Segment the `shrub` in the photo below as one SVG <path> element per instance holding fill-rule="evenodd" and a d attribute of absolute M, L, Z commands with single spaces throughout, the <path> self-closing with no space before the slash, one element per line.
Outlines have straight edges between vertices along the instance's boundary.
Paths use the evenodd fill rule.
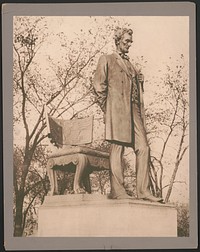
<path fill-rule="evenodd" d="M 188 204 L 183 204 L 183 203 L 181 204 L 177 204 L 177 220 L 178 224 L 177 222 L 178 233 L 178 237 L 189 237 L 189 208 Z"/>

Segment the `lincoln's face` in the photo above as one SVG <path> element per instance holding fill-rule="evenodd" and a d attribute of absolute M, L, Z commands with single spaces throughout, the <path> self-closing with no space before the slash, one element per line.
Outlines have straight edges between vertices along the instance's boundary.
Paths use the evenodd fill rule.
<path fill-rule="evenodd" d="M 128 34 L 129 33 L 124 33 L 120 41 L 119 42 L 118 46 L 117 44 L 117 48 L 120 52 L 124 53 L 128 53 L 129 51 L 129 49 L 133 41 L 132 40 L 132 35 Z"/>

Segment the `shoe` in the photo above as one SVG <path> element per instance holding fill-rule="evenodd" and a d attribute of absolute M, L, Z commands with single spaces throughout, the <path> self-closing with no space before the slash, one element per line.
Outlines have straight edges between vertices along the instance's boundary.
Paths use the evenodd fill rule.
<path fill-rule="evenodd" d="M 85 194 L 87 192 L 82 188 L 76 188 L 78 189 L 74 190 L 74 193 L 77 194 Z"/>
<path fill-rule="evenodd" d="M 122 196 L 118 196 L 116 199 L 120 200 L 121 199 L 129 199 L 133 200 L 134 198 L 128 195 L 120 195 Z"/>
<path fill-rule="evenodd" d="M 152 202 L 156 202 L 160 203 L 165 204 L 164 200 L 162 198 L 156 197 L 152 195 L 150 195 L 147 197 L 141 199 L 146 200 Z"/>

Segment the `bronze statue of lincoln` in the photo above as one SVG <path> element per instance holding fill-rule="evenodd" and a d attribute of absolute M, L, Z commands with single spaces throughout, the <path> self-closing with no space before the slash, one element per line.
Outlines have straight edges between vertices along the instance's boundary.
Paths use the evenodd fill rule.
<path fill-rule="evenodd" d="M 136 184 L 137 198 L 156 202 L 164 203 L 163 199 L 153 196 L 150 190 L 149 163 L 150 153 L 146 135 L 143 98 L 143 90 L 144 76 L 136 70 L 129 60 L 127 54 L 132 43 L 133 30 L 126 28 L 117 28 L 115 31 L 114 38 L 116 47 L 116 51 L 109 55 L 102 55 L 99 59 L 93 82 L 95 94 L 96 94 L 98 102 L 105 116 L 105 139 L 111 143 L 110 159 L 111 177 L 111 192 L 110 197 L 113 199 L 128 199 L 133 197 L 128 195 L 124 187 L 124 182 L 122 164 L 122 157 L 125 146 L 132 146 L 136 155 Z"/>

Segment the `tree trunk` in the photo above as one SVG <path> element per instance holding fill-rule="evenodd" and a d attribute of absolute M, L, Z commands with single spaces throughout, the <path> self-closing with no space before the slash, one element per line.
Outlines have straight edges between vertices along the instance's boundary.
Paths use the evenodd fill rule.
<path fill-rule="evenodd" d="M 22 164 L 22 169 L 21 182 L 19 187 L 20 189 L 16 191 L 15 189 L 16 199 L 16 213 L 14 223 L 14 236 L 21 237 L 23 233 L 23 206 L 25 194 L 24 193 L 25 187 L 25 183 L 29 167 L 30 163 L 30 162 L 28 163 L 25 159 L 23 166 Z"/>
<path fill-rule="evenodd" d="M 16 194 L 16 214 L 14 222 L 14 236 L 21 237 L 23 233 L 23 221 L 22 223 L 23 217 L 23 207 L 24 195 L 22 191 L 18 191 Z"/>
<path fill-rule="evenodd" d="M 173 186 L 176 176 L 178 170 L 179 164 L 180 163 L 176 162 L 174 171 L 173 172 L 170 182 L 169 188 L 168 189 L 167 194 L 165 198 L 165 202 L 168 202 L 172 191 Z"/>

